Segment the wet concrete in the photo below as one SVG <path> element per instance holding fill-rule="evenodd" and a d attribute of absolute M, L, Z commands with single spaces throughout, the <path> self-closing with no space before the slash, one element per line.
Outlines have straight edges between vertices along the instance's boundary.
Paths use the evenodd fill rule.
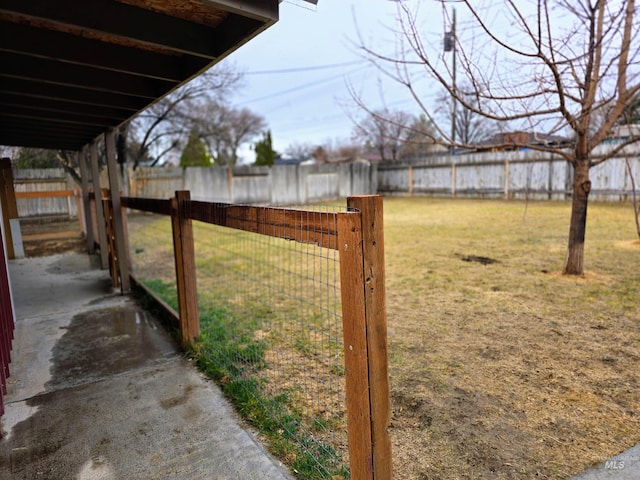
<path fill-rule="evenodd" d="M 18 319 L 5 416 L 0 421 L 3 437 L 0 441 L 0 479 L 241 479 L 286 479 L 291 477 L 278 462 L 273 460 L 256 441 L 252 433 L 240 427 L 233 412 L 216 386 L 202 376 L 182 357 L 173 341 L 159 323 L 132 300 L 113 291 L 105 281 L 106 272 L 95 269 L 83 254 L 20 260 L 10 265 Z"/>
<path fill-rule="evenodd" d="M 160 362 L 177 354 L 176 346 L 157 321 L 149 314 L 133 305 L 125 305 L 85 312 L 75 315 L 67 327 L 59 327 L 64 330 L 63 336 L 57 341 L 53 350 L 51 372 L 52 377 L 46 386 L 47 391 L 93 382 L 114 375 Z"/>

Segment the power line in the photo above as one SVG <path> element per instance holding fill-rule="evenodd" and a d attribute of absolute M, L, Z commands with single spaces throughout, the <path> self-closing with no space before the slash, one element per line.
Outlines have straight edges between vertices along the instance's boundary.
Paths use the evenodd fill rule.
<path fill-rule="evenodd" d="M 369 67 L 360 67 L 346 72 L 335 75 L 292 87 L 281 91 L 276 92 L 256 98 L 239 102 L 246 105 L 266 100 L 269 100 L 279 96 L 288 94 L 305 89 L 342 78 L 346 75 L 358 72 Z"/>
<path fill-rule="evenodd" d="M 275 74 L 292 73 L 313 71 L 318 70 L 335 68 L 348 66 L 365 63 L 362 59 L 357 61 L 354 61 L 338 63 L 323 65 L 300 67 L 290 68 L 284 69 L 268 70 L 256 71 L 244 72 L 245 75 L 258 75 Z"/>

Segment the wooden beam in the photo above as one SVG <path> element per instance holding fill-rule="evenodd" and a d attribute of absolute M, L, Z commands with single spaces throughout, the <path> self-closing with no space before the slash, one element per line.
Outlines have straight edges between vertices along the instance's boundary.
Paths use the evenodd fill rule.
<path fill-rule="evenodd" d="M 81 65 L 61 63 L 54 59 L 40 58 L 0 51 L 0 64 L 2 64 L 2 74 L 14 78 L 23 79 L 40 82 L 46 85 L 53 84 L 70 86 L 147 98 L 149 102 L 163 95 L 176 86 L 178 82 L 172 82 L 143 77 L 107 70 L 101 70 Z"/>
<path fill-rule="evenodd" d="M 189 213 L 190 191 L 176 191 L 176 197 L 171 199 L 172 213 L 172 225 L 174 248 L 177 291 L 179 306 L 180 327 L 182 347 L 186 349 L 199 337 L 200 333 L 197 294 L 195 253 L 192 223 Z"/>
<path fill-rule="evenodd" d="M 58 100 L 65 103 L 86 105 L 96 107 L 112 107 L 127 110 L 130 116 L 149 103 L 149 99 L 120 93 L 90 90 L 83 87 L 62 85 L 48 84 L 46 89 L 42 89 L 42 83 L 35 80 L 20 79 L 8 77 L 2 77 L 0 84 L 0 92 L 13 96 L 26 96 L 30 98 Z"/>
<path fill-rule="evenodd" d="M 299 211 L 274 207 L 260 207 L 191 201 L 190 215 L 192 219 L 204 222 L 241 230 L 307 243 L 316 244 L 325 248 L 336 249 L 336 213 L 310 211 Z"/>
<path fill-rule="evenodd" d="M 46 191 L 39 191 L 17 192 L 15 194 L 17 199 L 24 199 L 45 198 L 49 198 L 66 197 L 75 196 L 75 190 L 48 190 Z"/>
<path fill-rule="evenodd" d="M 121 289 L 123 293 L 130 291 L 130 283 L 129 248 L 125 230 L 123 212 L 120 197 L 120 186 L 118 168 L 116 157 L 115 136 L 115 129 L 110 129 L 105 134 L 105 141 L 108 171 L 110 187 L 110 195 L 113 211 L 112 213 L 116 247 L 117 263 L 119 268 Z"/>
<path fill-rule="evenodd" d="M 391 421 L 391 412 L 389 386 L 386 306 L 383 213 L 383 198 L 377 195 L 348 197 L 347 206 L 362 213 L 362 237 L 364 284 L 364 295 L 369 383 L 369 392 L 371 411 L 371 423 L 374 480 L 390 480 L 392 476 L 391 442 L 389 432 Z"/>
<path fill-rule="evenodd" d="M 346 392 L 350 471 L 352 480 L 373 480 L 373 460 L 371 415 L 369 393 L 369 378 L 367 356 L 367 333 L 365 299 L 365 279 L 363 270 L 362 227 L 362 217 L 360 213 L 349 213 L 338 216 L 338 241 L 340 264 L 340 277 L 342 308 Z"/>
<path fill-rule="evenodd" d="M 9 158 L 2 158 L 0 161 L 0 203 L 2 207 L 5 234 L 7 242 L 7 255 L 9 259 L 15 258 L 15 252 L 10 220 L 18 218 L 18 214 L 14 188 L 11 161 Z"/>
<path fill-rule="evenodd" d="M 70 111 L 52 106 L 47 106 L 45 101 L 36 103 L 30 102 L 20 103 L 9 100 L 4 102 L 0 101 L 0 106 L 7 117 L 19 118 L 38 119 L 49 121 L 53 121 L 57 120 L 61 123 L 74 123 L 82 125 L 93 125 L 97 126 L 110 125 L 120 122 L 120 117 L 113 116 L 111 117 L 105 114 L 96 115 Z"/>
<path fill-rule="evenodd" d="M 121 199 L 123 207 L 157 214 L 170 216 L 172 212 L 170 200 L 166 199 L 145 198 L 131 197 L 122 197 Z"/>
<path fill-rule="evenodd" d="M 80 114 L 92 119 L 110 119 L 127 117 L 131 115 L 131 111 L 125 109 L 109 106 L 104 106 L 99 109 L 89 105 L 47 98 L 43 96 L 38 97 L 25 95 L 0 92 L 0 108 L 7 106 L 31 108 L 47 111 L 52 111 L 70 114 Z"/>
<path fill-rule="evenodd" d="M 98 35 L 98 38 L 129 40 L 145 46 L 169 49 L 175 52 L 191 54 L 214 60 L 219 53 L 219 45 L 211 41 L 212 28 L 203 25 L 121 3 L 108 0 L 92 0 L 88 2 L 77 2 L 73 0 L 60 1 L 53 3 L 46 0 L 3 0 L 0 13 L 17 14 L 27 18 L 38 19 L 56 24 L 60 27 L 69 29 L 72 33 L 85 31 Z"/>
<path fill-rule="evenodd" d="M 100 252 L 101 268 L 105 270 L 108 266 L 108 246 L 106 232 L 105 216 L 101 199 L 100 172 L 99 174 L 97 142 L 93 141 L 90 146 L 91 169 L 92 177 L 92 182 L 95 199 L 94 203 L 95 209 L 95 219 L 97 227 Z"/>
<path fill-rule="evenodd" d="M 91 218 L 91 206 L 89 198 L 89 174 L 87 166 L 87 156 L 88 150 L 86 146 L 78 153 L 78 162 L 80 170 L 82 198 L 83 212 L 83 221 L 85 237 L 87 244 L 87 249 L 88 253 L 94 252 L 95 241 Z"/>
<path fill-rule="evenodd" d="M 56 58 L 57 61 L 136 75 L 173 82 L 181 82 L 185 76 L 185 72 L 199 71 L 207 65 L 208 60 L 198 57 L 167 55 L 147 50 L 134 49 L 124 46 L 63 32 L 36 28 L 16 23 L 5 22 L 0 30 L 0 45 L 3 50 L 30 55 L 35 57 Z"/>

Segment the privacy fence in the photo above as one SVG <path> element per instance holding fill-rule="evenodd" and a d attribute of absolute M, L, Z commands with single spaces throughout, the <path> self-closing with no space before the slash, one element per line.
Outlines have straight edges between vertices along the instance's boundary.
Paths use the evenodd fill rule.
<path fill-rule="evenodd" d="M 131 261 L 133 283 L 160 300 L 160 304 L 176 318 L 183 345 L 193 350 L 200 367 L 217 379 L 225 392 L 268 439 L 269 445 L 303 478 L 391 479 L 390 414 L 387 357 L 382 198 L 377 196 L 350 196 L 346 208 L 292 209 L 194 201 L 188 191 L 178 191 L 172 199 L 121 197 L 121 211 L 129 210 L 126 225 L 128 244 L 125 256 L 118 255 L 118 222 L 110 221 L 117 210 L 108 198 L 103 200 L 108 259 L 115 285 L 119 282 L 120 261 Z"/>
<path fill-rule="evenodd" d="M 146 168 L 130 169 L 128 179 L 130 196 L 167 198 L 177 190 L 189 190 L 193 198 L 218 202 L 287 205 L 302 205 L 320 201 L 347 197 L 352 195 L 375 194 L 376 168 L 367 162 L 356 162 L 345 164 L 321 165 L 278 165 L 271 167 L 238 166 L 233 168 L 219 167 L 157 168 Z"/>
<path fill-rule="evenodd" d="M 130 196 L 154 198 L 169 198 L 176 190 L 190 190 L 194 199 L 232 203 L 300 205 L 364 194 L 443 196 L 466 198 L 489 198 L 563 200 L 572 194 L 572 166 L 561 157 L 532 151 L 505 152 L 426 157 L 407 163 L 370 164 L 366 162 L 318 165 L 282 165 L 270 167 L 239 166 L 234 168 L 210 167 L 164 168 L 128 168 L 122 190 Z M 76 188 L 63 169 L 15 170 L 15 183 L 20 217 L 57 214 L 75 216 L 81 206 Z M 640 185 L 640 155 L 630 147 L 626 152 L 591 169 L 592 188 L 591 199 L 598 201 L 626 201 L 632 197 L 634 179 Z M 106 171 L 101 171 L 102 184 L 106 183 Z M 609 148 L 605 144 L 595 155 Z"/>
<path fill-rule="evenodd" d="M 14 186 L 19 218 L 46 215 L 62 215 L 76 218 L 81 208 L 81 195 L 77 186 L 66 172 L 61 168 L 54 169 L 18 169 L 14 171 Z"/>
<path fill-rule="evenodd" d="M 572 195 L 572 166 L 561 156 L 532 151 L 514 151 L 510 152 L 473 154 L 431 157 L 404 164 L 379 164 L 377 171 L 377 192 L 386 195 L 414 195 L 443 196 L 463 198 L 494 198 L 519 199 L 562 200 Z M 608 160 L 592 168 L 590 173 L 592 184 L 590 199 L 598 201 L 625 201 L 631 198 L 633 191 L 633 180 L 640 180 L 640 159 L 637 151 L 629 149 L 628 153 Z M 601 154 L 606 145 L 595 154 Z"/>

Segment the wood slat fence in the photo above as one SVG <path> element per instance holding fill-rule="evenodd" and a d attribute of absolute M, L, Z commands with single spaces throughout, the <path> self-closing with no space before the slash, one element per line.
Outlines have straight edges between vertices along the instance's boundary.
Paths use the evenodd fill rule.
<path fill-rule="evenodd" d="M 387 344 L 382 196 L 357 196 L 348 198 L 349 212 L 321 212 L 191 201 L 189 191 L 177 191 L 175 197 L 168 199 L 121 197 L 121 208 L 170 216 L 172 225 L 179 312 L 170 312 L 178 319 L 182 343 L 185 348 L 199 337 L 199 327 L 194 242 L 192 220 L 262 235 L 272 235 L 302 243 L 310 243 L 339 252 L 342 323 L 343 328 L 350 473 L 353 480 L 375 479 L 380 480 L 392 478 L 391 455 L 391 444 L 389 435 L 390 415 Z M 110 242 L 108 249 L 114 286 L 118 284 L 119 258 L 115 242 Z M 115 236 L 113 223 L 107 222 L 107 238 Z M 104 204 L 106 213 L 111 209 L 108 198 Z M 132 282 L 139 283 L 137 279 L 132 275 Z"/>

